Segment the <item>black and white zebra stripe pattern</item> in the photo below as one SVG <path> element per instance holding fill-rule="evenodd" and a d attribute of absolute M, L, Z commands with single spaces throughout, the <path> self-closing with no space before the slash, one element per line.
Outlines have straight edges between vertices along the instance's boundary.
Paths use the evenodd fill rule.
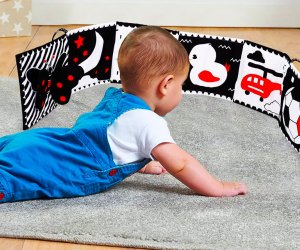
<path fill-rule="evenodd" d="M 19 66 L 20 68 L 19 73 L 21 93 L 21 100 L 23 108 L 23 125 L 24 129 L 28 129 L 35 124 L 53 110 L 58 105 L 53 100 L 49 92 L 48 94 L 43 108 L 41 111 L 36 108 L 35 103 L 35 91 L 32 90 L 31 84 L 28 80 L 26 74 L 28 69 L 33 68 L 41 69 L 50 68 L 54 69 L 57 62 L 59 58 L 62 53 L 66 53 L 68 55 L 69 48 L 68 44 L 68 40 L 66 36 L 63 36 L 45 45 L 22 56 L 19 62 Z"/>

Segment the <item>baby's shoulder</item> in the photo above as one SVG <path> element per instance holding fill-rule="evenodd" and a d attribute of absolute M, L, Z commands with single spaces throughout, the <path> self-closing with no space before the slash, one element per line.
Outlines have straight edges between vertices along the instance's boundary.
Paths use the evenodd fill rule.
<path fill-rule="evenodd" d="M 131 122 L 135 122 L 141 124 L 161 123 L 166 123 L 166 121 L 160 116 L 151 110 L 143 109 L 134 109 L 126 112 L 118 118 L 126 120 L 126 122 L 130 121 Z"/>
<path fill-rule="evenodd" d="M 117 118 L 111 125 L 111 129 L 116 128 L 114 129 L 128 130 L 132 131 L 133 130 L 138 134 L 145 129 L 154 128 L 166 127 L 167 125 L 166 121 L 161 117 L 154 112 L 150 110 L 144 109 L 133 109 L 124 113 Z"/>

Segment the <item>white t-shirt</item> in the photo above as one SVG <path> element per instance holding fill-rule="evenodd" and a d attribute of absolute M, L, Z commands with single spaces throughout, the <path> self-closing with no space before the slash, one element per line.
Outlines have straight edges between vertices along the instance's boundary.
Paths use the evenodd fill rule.
<path fill-rule="evenodd" d="M 175 143 L 171 135 L 165 120 L 151 110 L 135 109 L 124 113 L 115 121 L 109 126 L 107 131 L 108 139 L 112 152 L 114 161 L 116 165 L 121 165 L 138 161 L 147 158 L 153 159 L 151 153 L 154 148 L 158 145 L 165 142 Z"/>

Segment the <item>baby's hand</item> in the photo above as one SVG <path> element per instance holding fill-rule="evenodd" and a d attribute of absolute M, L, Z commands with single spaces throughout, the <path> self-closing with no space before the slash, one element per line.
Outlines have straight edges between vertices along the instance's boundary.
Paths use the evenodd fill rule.
<path fill-rule="evenodd" d="M 144 166 L 140 171 L 139 169 L 139 173 L 148 174 L 158 175 L 162 174 L 167 173 L 167 170 L 157 161 L 152 161 L 150 162 Z"/>
<path fill-rule="evenodd" d="M 245 195 L 247 192 L 247 188 L 245 184 L 236 182 L 222 182 L 223 186 L 223 197 L 230 197 L 240 195 Z"/>

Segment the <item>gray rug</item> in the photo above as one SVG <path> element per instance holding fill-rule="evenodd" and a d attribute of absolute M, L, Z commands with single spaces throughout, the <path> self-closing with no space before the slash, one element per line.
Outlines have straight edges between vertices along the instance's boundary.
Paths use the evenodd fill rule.
<path fill-rule="evenodd" d="M 106 192 L 82 198 L 30 201 L 0 205 L 0 236 L 52 240 L 93 244 L 166 249 L 300 249 L 299 203 L 300 199 L 300 156 L 287 141 L 279 129 L 276 120 L 258 112 L 228 101 L 207 96 L 185 95 L 182 104 L 173 112 L 166 117 L 174 137 L 178 144 L 197 158 L 218 178 L 228 180 L 239 180 L 245 182 L 249 189 L 249 195 L 230 198 L 207 198 L 196 195 L 168 174 L 161 176 L 151 176 L 135 174 L 117 186 Z M 58 108 L 38 123 L 35 127 L 54 126 L 71 126 L 80 113 L 90 110 L 98 102 L 107 86 L 103 85 L 85 90 L 74 95 L 68 105 Z M 16 80 L 2 78 L 0 84 L 0 135 L 20 131 L 22 127 L 18 85 Z"/>

